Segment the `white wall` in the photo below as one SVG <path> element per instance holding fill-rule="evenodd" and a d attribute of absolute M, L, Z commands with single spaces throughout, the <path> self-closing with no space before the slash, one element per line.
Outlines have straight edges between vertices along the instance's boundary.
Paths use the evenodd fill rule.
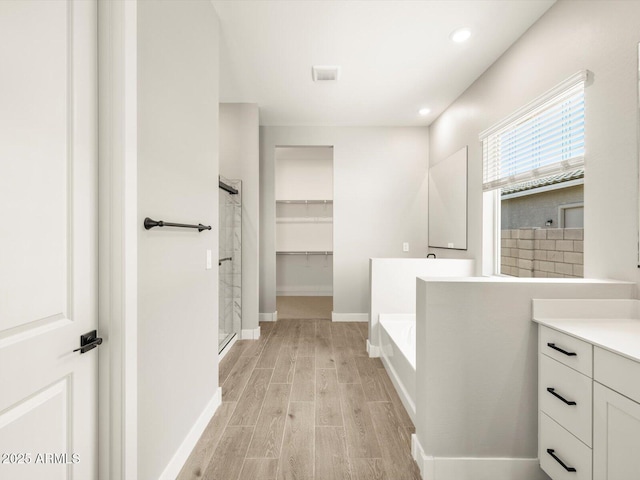
<path fill-rule="evenodd" d="M 585 234 L 585 277 L 612 278 L 638 281 L 637 257 L 638 253 L 638 213 L 637 90 L 638 42 L 640 38 L 640 2 L 624 1 L 561 1 L 557 3 L 430 126 L 430 158 L 433 163 L 440 161 L 465 145 L 469 145 L 469 250 L 465 256 L 481 259 L 482 225 L 482 154 L 478 134 L 579 70 L 587 69 L 593 72 L 593 80 L 585 88 L 586 115 Z M 443 257 L 463 253 L 444 250 L 433 250 Z"/>
<path fill-rule="evenodd" d="M 216 13 L 208 0 L 190 1 L 138 1 L 138 220 L 140 227 L 138 235 L 138 319 L 138 433 L 138 479 L 144 480 L 158 479 L 202 414 L 206 412 L 218 390 L 217 322 L 218 302 L 217 269 L 205 270 L 206 250 L 218 251 L 217 221 L 218 217 L 218 25 Z M 158 228 L 147 231 L 141 226 L 146 216 L 159 220 L 213 225 L 213 230 L 200 233 L 196 230 Z"/>
<path fill-rule="evenodd" d="M 220 128 L 220 174 L 229 179 L 239 179 L 243 181 L 242 188 L 242 329 L 256 329 L 258 325 L 259 237 L 259 112 L 257 104 L 241 103 L 221 103 L 219 116 Z"/>
<path fill-rule="evenodd" d="M 276 149 L 275 159 L 276 165 L 275 178 L 276 200 L 331 200 L 333 196 L 333 149 L 329 147 L 312 147 L 300 148 L 284 147 Z"/>
<path fill-rule="evenodd" d="M 333 260 L 332 255 L 312 255 L 308 256 L 300 255 L 277 255 L 276 259 L 277 295 L 288 296 L 331 296 L 333 292 Z"/>
<path fill-rule="evenodd" d="M 522 472 L 537 469 L 537 325 L 532 322 L 532 298 L 634 298 L 636 284 L 574 279 L 520 279 L 501 277 L 474 277 L 465 279 L 418 279 L 416 327 L 416 374 L 418 379 L 416 394 L 416 428 L 417 438 L 426 455 L 436 457 L 436 463 L 458 462 L 458 475 L 434 477 L 443 480 L 474 480 L 480 478 L 528 480 L 545 477 L 528 476 Z M 492 468 L 490 459 L 531 459 L 527 463 L 496 460 L 491 475 L 481 468 Z M 485 463 L 468 460 L 485 458 Z M 467 470 L 468 465 L 474 465 L 475 471 Z"/>
<path fill-rule="evenodd" d="M 260 237 L 260 311 L 267 314 L 275 311 L 276 268 L 275 251 L 275 146 L 334 146 L 334 313 L 367 313 L 369 306 L 368 262 L 370 257 L 406 257 L 426 255 L 427 235 L 427 203 L 428 129 L 418 127 L 375 127 L 369 128 L 347 127 L 260 127 L 261 222 Z M 410 242 L 411 252 L 402 253 L 402 241 Z"/>

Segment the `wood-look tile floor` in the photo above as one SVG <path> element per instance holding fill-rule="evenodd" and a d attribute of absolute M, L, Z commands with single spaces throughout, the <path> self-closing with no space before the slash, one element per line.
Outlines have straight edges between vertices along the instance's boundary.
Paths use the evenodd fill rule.
<path fill-rule="evenodd" d="M 334 480 L 420 480 L 419 471 L 410 454 L 410 437 L 414 427 L 379 359 L 369 358 L 365 350 L 367 323 L 335 323 L 322 319 L 292 319 L 261 324 L 261 339 L 252 341 L 246 340 L 237 341 L 219 365 L 219 379 L 222 389 L 222 403 L 188 459 L 177 479 L 238 480 Z"/>

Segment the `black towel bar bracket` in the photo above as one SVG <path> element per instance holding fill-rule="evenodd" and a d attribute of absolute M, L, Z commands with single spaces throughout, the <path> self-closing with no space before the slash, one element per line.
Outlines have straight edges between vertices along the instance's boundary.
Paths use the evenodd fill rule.
<path fill-rule="evenodd" d="M 162 221 L 156 221 L 148 217 L 146 217 L 144 221 L 144 227 L 148 230 L 155 227 L 168 227 L 189 228 L 198 229 L 199 233 L 205 230 L 211 230 L 213 227 L 200 224 L 196 225 L 175 223 Z"/>

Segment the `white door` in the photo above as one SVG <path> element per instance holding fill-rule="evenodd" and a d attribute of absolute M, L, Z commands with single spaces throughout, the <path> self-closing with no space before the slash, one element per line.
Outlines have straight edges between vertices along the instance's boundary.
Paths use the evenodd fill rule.
<path fill-rule="evenodd" d="M 95 0 L 1 0 L 0 5 L 0 203 L 0 456 L 0 479 L 64 479 L 91 480 L 97 478 L 97 349 L 82 354 L 72 351 L 79 346 L 80 335 L 95 329 L 97 324 L 97 90 L 97 13 Z"/>
<path fill-rule="evenodd" d="M 593 478 L 600 480 L 627 480 L 640 479 L 640 404 L 633 401 L 599 384 L 594 381 L 594 429 L 593 452 Z"/>

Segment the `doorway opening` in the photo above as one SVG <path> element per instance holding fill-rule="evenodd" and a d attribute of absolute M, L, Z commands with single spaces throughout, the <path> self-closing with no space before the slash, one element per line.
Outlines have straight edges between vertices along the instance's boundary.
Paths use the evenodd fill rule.
<path fill-rule="evenodd" d="M 276 147 L 275 158 L 276 238 L 276 302 L 279 319 L 330 319 L 333 306 L 333 146 L 288 146 Z"/>

